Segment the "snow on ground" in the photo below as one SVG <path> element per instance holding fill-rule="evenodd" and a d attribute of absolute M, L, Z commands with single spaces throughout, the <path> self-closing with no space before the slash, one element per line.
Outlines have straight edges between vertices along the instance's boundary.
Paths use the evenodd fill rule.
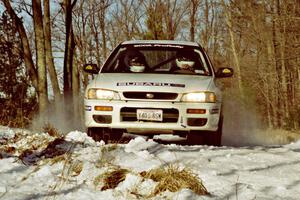
<path fill-rule="evenodd" d="M 73 199 L 142 199 L 152 193 L 157 183 L 150 179 L 143 178 L 139 175 L 142 171 L 173 165 L 183 168 L 189 168 L 203 183 L 210 195 L 200 196 L 188 189 L 183 189 L 177 192 L 166 191 L 148 199 L 176 199 L 180 200 L 187 199 L 241 199 L 245 200 L 260 199 L 300 199 L 300 141 L 286 145 L 282 145 L 247 147 L 236 147 L 186 146 L 175 144 L 162 144 L 140 137 L 133 138 L 128 144 L 105 144 L 101 142 L 95 142 L 84 133 L 77 131 L 70 132 L 63 140 L 58 140 L 44 133 L 33 133 L 21 130 L 14 130 L 4 127 L 0 127 L 0 199 Z M 118 184 L 117 188 L 101 191 L 101 175 L 110 170 L 112 166 L 124 168 L 129 170 L 125 180 Z M 55 151 L 52 146 L 56 146 Z"/>

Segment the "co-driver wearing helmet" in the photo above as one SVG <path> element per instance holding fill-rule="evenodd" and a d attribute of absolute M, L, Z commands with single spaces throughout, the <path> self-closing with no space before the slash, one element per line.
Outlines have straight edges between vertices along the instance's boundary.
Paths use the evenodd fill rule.
<path fill-rule="evenodd" d="M 195 59 L 191 52 L 179 52 L 177 55 L 176 60 L 175 58 L 176 64 L 176 70 L 175 68 L 174 72 L 179 73 L 194 73 Z"/>
<path fill-rule="evenodd" d="M 146 68 L 146 63 L 144 55 L 141 52 L 132 50 L 126 53 L 124 60 L 125 64 L 128 68 L 129 71 L 132 72 L 138 73 L 145 72 Z"/>

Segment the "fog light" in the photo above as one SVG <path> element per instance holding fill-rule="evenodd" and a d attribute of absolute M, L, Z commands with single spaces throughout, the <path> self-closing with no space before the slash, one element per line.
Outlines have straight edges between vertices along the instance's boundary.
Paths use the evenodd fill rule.
<path fill-rule="evenodd" d="M 93 108 L 97 111 L 113 111 L 113 107 L 111 106 L 96 106 Z"/>
<path fill-rule="evenodd" d="M 207 122 L 207 119 L 205 118 L 188 118 L 187 121 L 188 126 L 205 126 Z"/>
<path fill-rule="evenodd" d="M 190 114 L 205 114 L 206 112 L 206 110 L 204 109 L 187 109 L 187 113 Z"/>
<path fill-rule="evenodd" d="M 93 120 L 94 118 L 95 122 L 105 124 L 110 124 L 112 121 L 112 116 L 108 115 L 93 115 Z"/>

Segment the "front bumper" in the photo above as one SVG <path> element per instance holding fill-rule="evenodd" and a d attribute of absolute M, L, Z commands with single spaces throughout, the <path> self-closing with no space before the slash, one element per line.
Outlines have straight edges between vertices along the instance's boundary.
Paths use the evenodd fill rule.
<path fill-rule="evenodd" d="M 103 127 L 121 129 L 125 129 L 129 132 L 146 133 L 149 131 L 170 132 L 175 131 L 182 131 L 199 130 L 216 131 L 218 128 L 218 124 L 220 116 L 221 107 L 221 103 L 192 103 L 157 101 L 121 101 L 123 100 L 115 101 L 95 100 L 85 99 L 85 123 L 86 127 Z M 178 119 L 174 121 L 154 122 L 130 120 L 124 120 L 122 113 L 125 108 L 130 110 L 139 109 L 160 109 L 168 111 L 172 110 L 176 110 L 176 116 Z M 204 109 L 206 110 L 205 114 L 188 114 L 186 109 Z M 110 106 L 114 109 L 111 111 L 99 111 L 95 110 L 95 106 Z M 104 123 L 95 122 L 95 116 L 101 116 L 109 119 Z"/>

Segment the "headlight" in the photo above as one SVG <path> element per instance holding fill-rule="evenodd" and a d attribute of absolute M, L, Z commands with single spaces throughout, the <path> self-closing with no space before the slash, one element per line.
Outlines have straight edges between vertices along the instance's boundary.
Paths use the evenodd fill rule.
<path fill-rule="evenodd" d="M 120 98 L 117 92 L 109 90 L 99 89 L 92 88 L 88 90 L 87 97 L 89 99 L 94 99 L 111 100 L 116 100 L 120 99 Z"/>
<path fill-rule="evenodd" d="M 184 94 L 181 100 L 181 101 L 186 102 L 200 102 L 211 103 L 215 103 L 216 101 L 216 97 L 215 93 L 211 92 L 193 92 L 195 93 L 190 93 Z"/>

